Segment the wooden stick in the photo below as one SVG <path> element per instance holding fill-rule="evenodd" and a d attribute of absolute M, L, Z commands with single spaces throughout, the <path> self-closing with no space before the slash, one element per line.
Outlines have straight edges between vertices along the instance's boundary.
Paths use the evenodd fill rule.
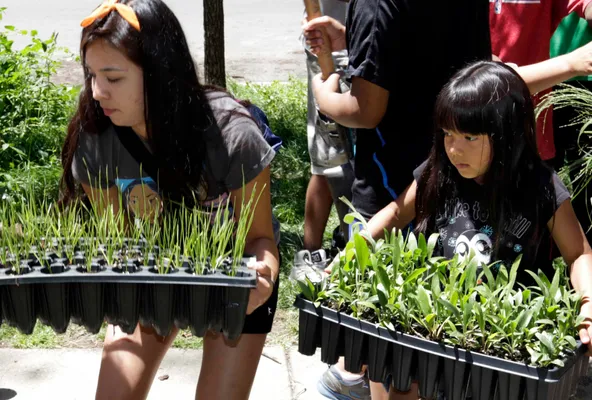
<path fill-rule="evenodd" d="M 335 71 L 332 55 L 331 44 L 330 40 L 324 28 L 320 28 L 324 45 L 323 49 L 317 56 L 319 65 L 321 69 L 323 80 L 327 79 L 331 73 Z M 307 15 L 307 20 L 309 21 L 322 15 L 319 3 L 319 0 L 304 0 L 305 7 Z"/>

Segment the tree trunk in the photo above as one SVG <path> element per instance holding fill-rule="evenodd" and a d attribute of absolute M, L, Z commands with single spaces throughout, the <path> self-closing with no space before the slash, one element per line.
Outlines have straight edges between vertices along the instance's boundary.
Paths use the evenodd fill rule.
<path fill-rule="evenodd" d="M 204 25 L 205 41 L 204 46 L 205 50 L 204 69 L 205 83 L 219 86 L 226 88 L 225 57 L 224 30 L 224 21 L 223 0 L 203 0 L 204 12 Z"/>

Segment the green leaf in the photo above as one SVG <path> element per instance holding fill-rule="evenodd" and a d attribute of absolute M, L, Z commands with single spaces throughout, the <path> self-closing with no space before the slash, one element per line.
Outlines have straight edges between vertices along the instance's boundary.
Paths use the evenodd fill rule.
<path fill-rule="evenodd" d="M 382 264 L 378 263 L 377 265 L 373 267 L 379 282 L 383 287 L 388 297 L 388 293 L 390 293 L 390 281 L 387 273 Z"/>
<path fill-rule="evenodd" d="M 418 244 L 418 248 L 421 252 L 424 257 L 428 256 L 427 255 L 427 245 L 425 237 L 423 233 L 420 233 L 419 236 Z"/>
<path fill-rule="evenodd" d="M 418 304 L 424 316 L 426 316 L 431 313 L 432 313 L 433 309 L 431 301 L 427 291 L 421 286 L 422 285 L 418 286 L 418 291 L 417 296 Z"/>
<path fill-rule="evenodd" d="M 431 234 L 428 240 L 427 247 L 427 258 L 430 259 L 437 244 L 439 236 L 438 234 L 434 233 L 435 234 Z"/>
<path fill-rule="evenodd" d="M 369 251 L 367 243 L 361 235 L 356 233 L 354 236 L 356 259 L 357 259 L 361 274 L 363 275 L 369 260 Z"/>
<path fill-rule="evenodd" d="M 423 267 L 425 268 L 420 268 L 415 270 L 408 276 L 403 285 L 407 285 L 408 284 L 416 281 L 418 277 L 422 275 L 427 269 L 427 268 Z"/>
<path fill-rule="evenodd" d="M 449 310 L 454 316 L 457 321 L 461 321 L 461 314 L 457 307 L 455 306 L 447 300 L 446 300 L 442 298 L 438 298 L 437 301 Z"/>
<path fill-rule="evenodd" d="M 406 250 L 411 252 L 415 251 L 418 247 L 417 241 L 416 237 L 413 232 L 410 232 L 407 237 L 407 243 Z"/>
<path fill-rule="evenodd" d="M 297 281 L 300 291 L 306 299 L 310 301 L 314 301 L 315 300 L 313 296 L 313 294 L 309 287 L 307 283 L 300 280 Z"/>
<path fill-rule="evenodd" d="M 535 335 L 543 345 L 549 352 L 551 354 L 555 354 L 555 347 L 553 343 L 553 339 L 550 333 L 546 332 L 541 332 L 543 333 L 536 333 Z"/>
<path fill-rule="evenodd" d="M 15 29 L 15 27 L 11 25 L 7 25 L 3 26 L 6 27 L 4 28 L 10 31 L 14 31 Z"/>

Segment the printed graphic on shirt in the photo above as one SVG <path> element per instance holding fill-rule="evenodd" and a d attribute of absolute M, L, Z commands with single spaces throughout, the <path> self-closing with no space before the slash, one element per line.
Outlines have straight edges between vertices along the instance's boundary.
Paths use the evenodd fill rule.
<path fill-rule="evenodd" d="M 496 14 L 500 14 L 502 10 L 502 4 L 504 3 L 525 4 L 540 4 L 541 0 L 488 0 L 491 2 L 489 3 L 494 3 L 494 11 Z"/>
<path fill-rule="evenodd" d="M 148 218 L 152 219 L 161 214 L 163 209 L 163 204 L 162 197 L 158 190 L 157 186 L 153 179 L 149 177 L 134 179 L 123 179 L 119 178 L 115 179 L 115 183 L 119 190 L 122 196 L 123 206 L 132 216 L 140 218 Z"/>
<path fill-rule="evenodd" d="M 450 258 L 457 254 L 459 260 L 463 261 L 473 253 L 480 265 L 492 263 L 492 254 L 494 247 L 495 233 L 491 224 L 489 212 L 482 206 L 480 201 L 466 202 L 458 198 L 453 200 L 454 207 L 449 208 L 451 212 L 437 215 L 437 220 L 442 222 L 439 228 L 439 244 L 445 257 Z M 526 234 L 532 226 L 532 222 L 521 215 L 517 215 L 505 224 L 501 237 L 502 242 L 506 249 L 502 254 L 509 260 L 500 260 L 512 262 L 523 250 L 523 243 L 529 238 Z"/>

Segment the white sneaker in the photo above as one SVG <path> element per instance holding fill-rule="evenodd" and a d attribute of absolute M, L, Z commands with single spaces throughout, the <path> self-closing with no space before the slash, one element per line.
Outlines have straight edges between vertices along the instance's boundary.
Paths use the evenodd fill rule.
<path fill-rule="evenodd" d="M 328 261 L 326 253 L 324 249 L 320 249 L 312 252 L 308 250 L 303 250 L 299 251 L 295 254 L 293 266 L 290 275 L 290 279 L 296 281 L 303 281 L 307 278 L 314 283 L 320 282 L 325 275 L 324 269 L 326 268 Z"/>

